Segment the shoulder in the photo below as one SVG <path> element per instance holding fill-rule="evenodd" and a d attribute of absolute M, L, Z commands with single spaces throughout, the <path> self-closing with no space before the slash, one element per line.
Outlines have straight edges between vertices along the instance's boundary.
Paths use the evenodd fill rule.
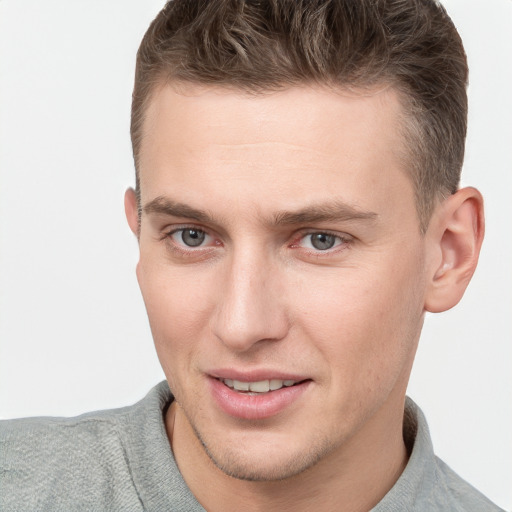
<path fill-rule="evenodd" d="M 33 468 L 39 460 L 54 461 L 60 460 L 68 462 L 86 458 L 91 463 L 105 463 L 111 453 L 121 449 L 122 440 L 127 433 L 128 419 L 133 416 L 134 410 L 141 402 L 134 406 L 102 411 L 97 411 L 70 418 L 50 417 L 35 417 L 0 421 L 0 445 L 2 449 L 2 467 L 9 463 L 15 464 L 19 467 L 25 465 Z"/>
<path fill-rule="evenodd" d="M 39 452 L 44 452 L 50 448 L 55 449 L 59 452 L 69 443 L 73 446 L 83 445 L 84 450 L 90 451 L 92 447 L 90 443 L 103 440 L 105 435 L 113 435 L 122 423 L 123 409 L 89 413 L 73 418 L 43 417 L 35 417 L 0 421 L 0 429 L 1 435 L 0 442 L 4 450 L 13 449 L 20 459 L 25 453 L 32 457 Z M 2 455 L 9 454 L 5 450 Z"/>
<path fill-rule="evenodd" d="M 468 511 L 491 512 L 503 512 L 501 508 L 497 506 L 471 485 L 456 473 L 445 463 L 437 457 L 435 457 L 436 474 L 435 491 L 435 500 L 436 504 L 444 506 L 446 510 L 450 510 L 464 512 Z"/>
<path fill-rule="evenodd" d="M 463 479 L 445 463 L 434 454 L 431 438 L 426 419 L 419 407 L 411 399 L 407 399 L 404 417 L 404 438 L 413 437 L 413 447 L 408 466 L 416 474 L 411 478 L 416 479 L 417 489 L 416 499 L 420 510 L 444 510 L 454 512 L 467 512 L 471 511 L 486 512 L 498 512 L 503 511 L 469 483 Z"/>
<path fill-rule="evenodd" d="M 398 510 L 406 510 L 412 512 L 439 511 L 462 512 L 498 512 L 502 510 L 459 476 L 434 454 L 431 438 L 426 420 L 421 410 L 411 399 L 407 398 L 404 414 L 403 430 L 404 440 L 410 455 L 406 468 L 394 486 L 372 512 L 394 512 Z"/>
<path fill-rule="evenodd" d="M 162 402 L 168 394 L 162 386 L 156 386 L 148 396 L 133 406 L 112 410 L 89 413 L 73 418 L 30 418 L 4 421 L 0 421 L 0 477 L 2 481 L 2 495 L 0 499 L 0 510 L 17 510 L 22 503 L 24 509 L 63 510 L 73 503 L 73 510 L 95 509 L 100 502 L 105 510 L 111 509 L 142 510 L 134 483 L 131 463 L 133 451 L 139 449 L 133 445 L 144 443 L 144 429 L 161 429 L 162 419 Z"/>

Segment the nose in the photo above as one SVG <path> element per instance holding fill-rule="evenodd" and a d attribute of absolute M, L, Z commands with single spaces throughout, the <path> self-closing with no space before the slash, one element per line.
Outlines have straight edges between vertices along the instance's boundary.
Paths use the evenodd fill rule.
<path fill-rule="evenodd" d="M 273 263 L 263 256 L 251 255 L 245 254 L 234 255 L 225 263 L 224 272 L 220 272 L 219 279 L 222 283 L 219 288 L 218 300 L 216 309 L 212 319 L 212 330 L 214 335 L 227 347 L 232 351 L 241 352 L 246 352 L 265 341 L 277 341 L 283 339 L 287 334 L 289 327 L 282 284 L 282 275 Z"/>

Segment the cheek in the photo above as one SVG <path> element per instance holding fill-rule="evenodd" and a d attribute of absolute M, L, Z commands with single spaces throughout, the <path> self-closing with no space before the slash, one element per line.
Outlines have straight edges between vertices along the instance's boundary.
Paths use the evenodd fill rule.
<path fill-rule="evenodd" d="M 337 269 L 329 276 L 317 282 L 314 288 L 302 299 L 297 320 L 310 339 L 315 340 L 316 347 L 331 369 L 331 378 L 340 382 L 340 389 L 358 389 L 385 386 L 384 380 L 393 381 L 410 359 L 410 354 L 414 352 L 422 321 L 421 285 L 418 279 L 418 270 L 415 265 L 405 268 L 403 262 L 388 260 L 387 266 L 380 262 L 378 268 L 369 266 L 356 269 Z M 354 386 L 358 381 L 360 386 Z"/>
<path fill-rule="evenodd" d="M 191 279 L 188 275 L 175 268 L 165 265 L 153 265 L 139 262 L 137 273 L 139 283 L 144 300 L 157 353 L 165 373 L 168 377 L 177 372 L 188 369 L 194 353 L 197 349 L 197 340 L 202 338 L 201 334 L 208 324 L 209 304 L 204 281 Z"/>

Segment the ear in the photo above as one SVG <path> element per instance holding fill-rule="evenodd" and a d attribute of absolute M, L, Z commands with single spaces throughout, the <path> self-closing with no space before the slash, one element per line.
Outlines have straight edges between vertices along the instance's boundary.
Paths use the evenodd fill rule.
<path fill-rule="evenodd" d="M 471 187 L 467 187 L 459 190 L 444 201 L 437 207 L 432 218 L 426 235 L 430 257 L 428 267 L 428 280 L 425 301 L 425 309 L 430 312 L 441 312 L 450 309 L 460 301 L 472 276 L 475 271 L 484 235 L 484 220 L 483 199 L 479 191 Z"/>
<path fill-rule="evenodd" d="M 140 228 L 139 217 L 137 199 L 136 194 L 133 188 L 128 188 L 125 193 L 124 200 L 125 212 L 128 223 L 131 230 L 138 239 L 139 237 Z"/>

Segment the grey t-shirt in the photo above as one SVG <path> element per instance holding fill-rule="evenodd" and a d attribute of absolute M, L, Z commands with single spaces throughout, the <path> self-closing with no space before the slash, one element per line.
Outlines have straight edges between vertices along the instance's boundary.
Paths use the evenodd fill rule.
<path fill-rule="evenodd" d="M 90 413 L 74 418 L 30 418 L 0 422 L 0 510 L 5 512 L 20 511 L 123 511 L 173 511 L 192 512 L 204 510 L 191 493 L 177 468 L 166 434 L 163 418 L 172 397 L 166 382 L 161 382 L 144 399 L 130 407 Z M 408 398 L 405 413 L 404 430 L 405 440 L 412 449 L 407 467 L 395 485 L 372 512 L 467 511 L 489 512 L 501 510 L 459 477 L 434 455 L 426 421 L 418 407 Z"/>

